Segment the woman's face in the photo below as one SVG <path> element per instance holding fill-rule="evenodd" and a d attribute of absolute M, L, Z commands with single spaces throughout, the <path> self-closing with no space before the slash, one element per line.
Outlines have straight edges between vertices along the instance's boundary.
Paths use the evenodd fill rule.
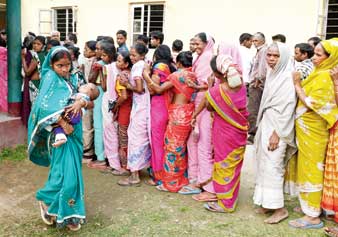
<path fill-rule="evenodd" d="M 97 43 L 96 46 L 96 51 L 95 49 L 96 56 L 97 58 L 101 58 L 102 53 L 102 49 L 100 43 Z"/>
<path fill-rule="evenodd" d="M 33 50 L 36 52 L 41 52 L 43 48 L 44 45 L 38 40 L 34 40 L 33 43 Z"/>
<path fill-rule="evenodd" d="M 64 57 L 55 62 L 51 65 L 52 69 L 60 76 L 64 78 L 68 78 L 71 67 L 71 61 L 66 57 Z"/>
<path fill-rule="evenodd" d="M 111 63 L 111 59 L 109 55 L 107 53 L 103 52 L 102 51 L 101 56 L 102 61 L 103 61 L 107 64 Z"/>
<path fill-rule="evenodd" d="M 201 55 L 203 52 L 207 44 L 202 41 L 199 37 L 195 37 L 195 48 L 196 46 L 195 52 L 199 55 Z"/>
<path fill-rule="evenodd" d="M 321 43 L 317 44 L 317 45 L 314 50 L 314 56 L 312 57 L 312 61 L 315 66 L 319 66 L 324 60 L 328 58 L 328 57 L 325 53 L 324 48 L 323 48 Z"/>
<path fill-rule="evenodd" d="M 74 53 L 72 49 L 69 49 L 69 52 L 71 56 L 72 61 L 75 61 L 76 59 Z"/>
<path fill-rule="evenodd" d="M 136 48 L 131 48 L 130 53 L 130 58 L 132 63 L 134 64 L 141 60 L 142 60 L 142 56 L 137 53 L 135 49 Z"/>
<path fill-rule="evenodd" d="M 266 56 L 267 63 L 273 70 L 274 68 L 277 64 L 279 60 L 280 56 L 280 54 L 278 48 L 274 47 L 269 47 L 271 48 L 268 48 Z"/>
<path fill-rule="evenodd" d="M 96 55 L 95 51 L 93 51 L 86 45 L 85 44 L 84 51 L 84 55 L 86 58 L 90 58 L 91 57 L 96 56 Z"/>
<path fill-rule="evenodd" d="M 122 55 L 118 55 L 116 62 L 117 69 L 118 68 L 121 70 L 123 70 L 127 68 L 128 67 L 128 63 L 124 62 L 123 57 Z"/>

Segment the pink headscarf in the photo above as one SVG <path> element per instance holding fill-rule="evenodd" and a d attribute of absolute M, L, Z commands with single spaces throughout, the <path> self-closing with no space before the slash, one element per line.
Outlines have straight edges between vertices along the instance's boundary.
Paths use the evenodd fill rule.
<path fill-rule="evenodd" d="M 212 37 L 207 35 L 207 44 L 203 51 L 197 58 L 195 62 L 193 63 L 192 70 L 196 74 L 198 82 L 201 84 L 203 83 L 206 84 L 208 83 L 207 78 L 212 74 L 212 70 L 210 66 L 210 62 L 213 56 L 213 52 L 214 42 L 212 38 Z"/>
<path fill-rule="evenodd" d="M 222 55 L 220 54 L 226 55 L 230 55 L 232 58 L 232 62 L 237 66 L 236 69 L 238 69 L 242 74 L 242 61 L 239 49 L 239 47 L 233 44 L 229 44 L 224 42 L 222 42 L 219 44 L 218 51 L 218 55 Z"/>

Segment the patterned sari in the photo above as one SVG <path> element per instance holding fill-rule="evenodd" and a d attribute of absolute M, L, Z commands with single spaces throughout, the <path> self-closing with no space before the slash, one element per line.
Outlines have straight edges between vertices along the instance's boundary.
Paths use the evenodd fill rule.
<path fill-rule="evenodd" d="M 334 221 L 338 224 L 338 151 L 337 147 L 338 141 L 338 123 L 336 123 L 334 127 L 330 129 L 329 141 L 327 149 L 325 167 L 324 175 L 323 194 L 321 204 L 323 210 L 325 215 L 334 217 Z"/>
<path fill-rule="evenodd" d="M 164 147 L 164 161 L 162 176 L 162 182 L 164 187 L 171 192 L 178 192 L 181 188 L 189 183 L 187 172 L 188 159 L 187 150 L 187 142 L 191 129 L 191 122 L 194 109 L 194 104 L 192 101 L 194 90 L 186 85 L 186 80 L 189 79 L 196 82 L 196 77 L 189 67 L 189 69 L 183 69 L 171 74 L 167 79 L 174 85 L 173 92 L 175 94 L 182 94 L 191 102 L 187 104 L 170 104 L 168 109 L 169 119 L 165 134 Z"/>
<path fill-rule="evenodd" d="M 151 146 L 152 150 L 151 163 L 151 174 L 153 177 L 155 182 L 161 181 L 161 173 L 163 169 L 164 145 L 164 138 L 167 125 L 168 121 L 168 102 L 166 98 L 166 94 L 157 94 L 152 96 L 151 101 Z M 167 77 L 170 75 L 170 71 L 168 65 L 164 63 L 156 63 L 152 70 L 152 75 L 157 75 L 160 79 L 160 85 L 167 81 Z"/>
<path fill-rule="evenodd" d="M 325 156 L 329 139 L 329 129 L 336 123 L 338 116 L 338 110 L 335 100 L 333 84 L 329 72 L 329 70 L 338 64 L 338 41 L 333 39 L 320 42 L 331 57 L 326 59 L 318 66 L 314 70 L 307 78 L 301 82 L 304 91 L 306 95 L 306 107 L 299 99 L 296 111 L 296 136 L 298 145 L 297 168 L 297 186 L 299 189 L 299 198 L 302 210 L 307 215 L 313 217 L 318 217 L 321 212 L 321 200 L 323 187 L 324 169 Z"/>
<path fill-rule="evenodd" d="M 247 121 L 248 113 L 246 109 L 246 89 L 244 85 L 239 91 L 234 93 L 230 92 L 225 92 L 220 85 L 212 88 L 206 93 L 207 100 L 216 112 L 214 114 L 212 138 L 214 147 L 214 165 L 212 177 L 213 186 L 218 199 L 218 203 L 225 211 L 230 212 L 234 211 L 237 203 L 240 184 L 240 175 L 243 162 L 248 128 Z"/>
<path fill-rule="evenodd" d="M 42 78 L 40 86 L 40 91 L 32 108 L 28 125 L 28 147 L 29 159 L 36 164 L 44 166 L 50 166 L 48 179 L 44 187 L 37 191 L 36 198 L 45 203 L 48 207 L 47 214 L 56 217 L 57 227 L 64 227 L 64 225 L 82 223 L 85 218 L 84 191 L 84 186 L 82 174 L 82 157 L 83 153 L 82 138 L 82 126 L 81 122 L 73 126 L 75 131 L 66 137 L 68 139 L 66 143 L 57 148 L 52 147 L 51 143 L 54 141 L 54 134 L 52 125 L 56 123 L 65 106 L 68 104 L 70 98 L 76 91 L 78 83 L 77 78 L 72 75 L 69 79 L 65 79 L 56 74 L 50 67 L 50 62 L 53 55 L 56 51 L 67 50 L 65 47 L 53 47 L 46 59 L 42 69 Z"/>

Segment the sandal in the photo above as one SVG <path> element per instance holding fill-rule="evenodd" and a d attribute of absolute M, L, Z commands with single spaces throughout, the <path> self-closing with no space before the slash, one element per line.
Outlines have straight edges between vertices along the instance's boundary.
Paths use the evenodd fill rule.
<path fill-rule="evenodd" d="M 197 188 L 194 188 L 188 185 L 184 186 L 177 192 L 180 194 L 185 195 L 200 194 L 202 190 L 201 189 L 196 187 Z"/>
<path fill-rule="evenodd" d="M 169 192 L 169 190 L 164 187 L 162 183 L 161 185 L 157 185 L 156 188 L 157 190 L 165 192 Z"/>
<path fill-rule="evenodd" d="M 204 204 L 204 208 L 212 212 L 225 213 L 227 212 L 220 206 L 219 206 L 217 202 L 208 202 Z"/>
<path fill-rule="evenodd" d="M 70 224 L 66 226 L 68 227 L 67 228 L 72 231 L 77 231 L 81 229 L 81 224 Z"/>
<path fill-rule="evenodd" d="M 127 170 L 120 170 L 114 169 L 110 172 L 115 176 L 129 176 L 130 174 L 131 173 Z"/>
<path fill-rule="evenodd" d="M 196 195 L 192 195 L 192 198 L 197 201 L 202 202 L 213 202 L 218 201 L 217 196 L 216 196 L 213 194 L 206 191 Z M 210 194 L 214 195 L 212 196 L 212 198 Z"/>
<path fill-rule="evenodd" d="M 43 202 L 41 201 L 39 201 L 40 213 L 42 219 L 45 224 L 49 225 L 53 225 L 54 223 L 55 217 L 48 215 L 46 209 L 47 208 Z"/>
<path fill-rule="evenodd" d="M 139 179 L 136 181 L 131 178 L 131 176 L 127 177 L 129 178 L 122 179 L 117 182 L 118 185 L 123 186 L 135 186 L 137 187 L 141 185 L 141 181 Z"/>
<path fill-rule="evenodd" d="M 323 227 L 324 225 L 325 224 L 321 221 L 317 224 L 313 224 L 309 222 L 308 221 L 301 218 L 300 218 L 293 220 L 289 221 L 289 226 L 293 228 L 304 229 L 319 229 Z"/>

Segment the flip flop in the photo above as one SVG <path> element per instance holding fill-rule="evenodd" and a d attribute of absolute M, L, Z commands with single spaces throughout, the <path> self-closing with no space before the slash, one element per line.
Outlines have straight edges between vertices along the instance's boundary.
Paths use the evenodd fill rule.
<path fill-rule="evenodd" d="M 205 209 L 209 210 L 207 211 L 222 213 L 226 213 L 226 211 L 221 207 L 216 203 L 218 202 L 208 202 L 203 205 Z"/>
<path fill-rule="evenodd" d="M 68 227 L 67 228 L 72 231 L 77 231 L 81 229 L 81 224 L 75 224 L 77 225 L 71 224 L 66 226 Z"/>
<path fill-rule="evenodd" d="M 202 202 L 213 202 L 218 201 L 217 197 L 212 198 L 206 197 L 208 198 L 200 198 L 199 195 L 203 195 L 203 193 L 199 193 L 201 194 L 192 195 L 192 197 L 195 201 Z"/>
<path fill-rule="evenodd" d="M 155 188 L 160 191 L 167 192 L 169 192 L 169 190 L 168 190 L 164 187 L 163 187 L 162 183 L 161 185 L 157 185 Z"/>
<path fill-rule="evenodd" d="M 198 188 L 193 188 L 189 186 L 183 186 L 178 192 L 179 194 L 186 195 L 198 194 L 202 192 L 202 190 Z M 188 190 L 189 191 L 184 191 L 184 190 Z"/>
<path fill-rule="evenodd" d="M 49 215 L 47 214 L 45 210 L 44 205 L 41 201 L 39 201 L 40 213 L 41 217 L 43 221 L 46 225 L 53 225 L 54 223 L 53 218 Z"/>
<path fill-rule="evenodd" d="M 114 169 L 110 172 L 115 176 L 129 176 L 130 174 L 130 172 L 126 170 L 124 171 Z"/>
<path fill-rule="evenodd" d="M 129 186 L 134 186 L 139 187 L 141 185 L 141 181 L 135 182 L 136 181 L 131 181 L 130 178 L 125 178 L 127 179 L 122 179 L 117 182 L 118 185 L 126 187 Z"/>
<path fill-rule="evenodd" d="M 303 229 L 319 229 L 323 227 L 324 225 L 325 224 L 321 221 L 317 224 L 313 224 L 301 218 L 300 218 L 293 220 L 288 223 L 290 227 L 294 228 Z M 294 223 L 297 223 L 301 225 L 301 226 L 294 225 Z"/>

